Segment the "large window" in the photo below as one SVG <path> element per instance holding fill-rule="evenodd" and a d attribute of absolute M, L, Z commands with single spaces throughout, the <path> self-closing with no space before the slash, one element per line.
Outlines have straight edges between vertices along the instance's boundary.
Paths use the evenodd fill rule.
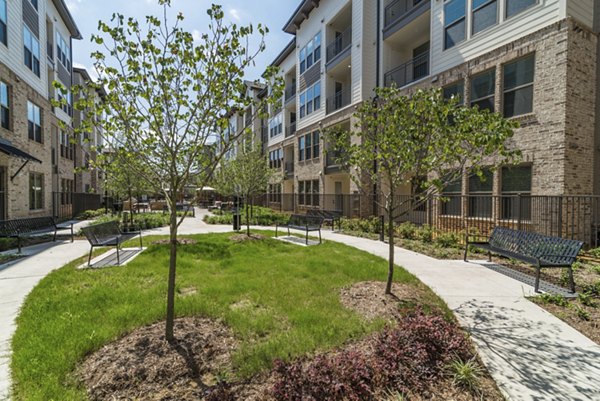
<path fill-rule="evenodd" d="M 35 173 L 30 173 L 29 180 L 29 210 L 36 210 L 43 209 L 43 174 Z"/>
<path fill-rule="evenodd" d="M 511 63 L 504 66 L 504 76 L 503 80 L 504 86 L 504 100 L 503 111 L 506 118 L 531 113 L 533 110 L 533 87 L 535 64 L 535 58 L 533 54 L 524 58 Z"/>
<path fill-rule="evenodd" d="M 300 118 L 310 114 L 315 111 L 320 109 L 321 105 L 321 82 L 319 81 L 309 88 L 304 92 L 300 94 Z"/>
<path fill-rule="evenodd" d="M 9 93 L 9 89 L 8 85 L 4 82 L 0 81 L 0 116 L 1 126 L 6 129 L 10 129 L 10 110 Z"/>
<path fill-rule="evenodd" d="M 69 89 L 64 96 L 59 92 L 58 96 L 59 100 L 61 103 L 61 109 L 67 114 L 71 116 L 72 114 L 72 95 Z"/>
<path fill-rule="evenodd" d="M 455 216 L 461 216 L 462 214 L 461 210 L 462 188 L 462 177 L 458 177 L 457 179 L 451 182 L 446 186 L 442 192 L 443 199 L 442 204 L 441 210 L 442 215 Z"/>
<path fill-rule="evenodd" d="M 39 107 L 31 102 L 28 101 L 27 105 L 28 117 L 28 135 L 29 139 L 38 142 L 42 143 L 41 115 L 41 112 Z"/>
<path fill-rule="evenodd" d="M 318 131 L 317 131 L 301 136 L 298 140 L 298 147 L 299 161 L 301 161 L 319 158 L 320 156 L 319 151 L 320 153 L 320 136 Z"/>
<path fill-rule="evenodd" d="M 74 160 L 74 148 L 75 144 L 71 143 L 70 138 L 67 132 L 63 130 L 59 130 L 60 153 L 61 157 L 66 158 L 70 160 Z"/>
<path fill-rule="evenodd" d="M 269 184 L 268 192 L 269 196 L 269 202 L 276 203 L 281 203 L 282 199 L 282 185 L 280 184 Z"/>
<path fill-rule="evenodd" d="M 481 110 L 486 109 L 494 112 L 495 95 L 495 70 L 493 69 L 473 77 L 471 78 L 471 106 L 477 105 Z"/>
<path fill-rule="evenodd" d="M 450 99 L 457 96 L 459 104 L 463 104 L 464 98 L 464 81 L 458 81 L 443 88 L 443 97 L 446 99 Z"/>
<path fill-rule="evenodd" d="M 0 0 L 0 42 L 4 44 L 5 45 L 7 45 L 7 7 L 6 0 Z"/>
<path fill-rule="evenodd" d="M 283 119 L 282 113 L 281 113 L 271 119 L 269 123 L 269 127 L 270 137 L 272 138 L 276 136 L 281 134 L 283 131 L 282 119 Z"/>
<path fill-rule="evenodd" d="M 466 0 L 449 0 L 444 5 L 444 48 L 449 49 L 466 39 L 466 20 L 465 16 L 466 10 Z"/>
<path fill-rule="evenodd" d="M 69 70 L 71 65 L 70 56 L 70 49 L 67 43 L 62 36 L 57 31 L 56 36 L 57 56 L 60 62 Z"/>
<path fill-rule="evenodd" d="M 472 33 L 475 34 L 497 23 L 498 17 L 498 0 L 472 0 Z"/>
<path fill-rule="evenodd" d="M 469 188 L 468 217 L 492 218 L 492 203 L 493 181 L 493 173 L 489 170 L 484 170 L 481 178 L 475 174 L 471 175 L 468 182 Z"/>
<path fill-rule="evenodd" d="M 309 42 L 305 47 L 301 49 L 299 54 L 300 60 L 300 74 L 304 73 L 308 69 L 314 64 L 321 60 L 321 34 L 319 31 Z"/>
<path fill-rule="evenodd" d="M 25 25 L 23 28 L 24 52 L 24 62 L 27 67 L 39 77 L 40 75 L 40 51 L 39 42 L 37 38 L 32 34 Z"/>
<path fill-rule="evenodd" d="M 72 204 L 72 195 L 74 187 L 74 181 L 69 179 L 61 179 L 61 205 L 68 205 Z"/>
<path fill-rule="evenodd" d="M 278 150 L 270 151 L 269 154 L 269 164 L 270 168 L 275 169 L 281 169 L 282 165 L 283 155 L 283 150 L 281 149 L 276 149 Z"/>
<path fill-rule="evenodd" d="M 308 206 L 319 206 L 319 180 L 310 180 L 306 181 L 298 181 L 298 193 L 299 197 L 298 202 L 299 205 Z"/>
<path fill-rule="evenodd" d="M 506 0 L 506 17 L 508 18 L 519 13 L 532 6 L 536 4 L 538 0 Z"/>
<path fill-rule="evenodd" d="M 519 220 L 517 219 L 528 220 L 531 218 L 531 194 L 532 172 L 531 166 L 513 166 L 502 168 L 501 186 L 502 194 L 502 218 L 509 220 Z"/>

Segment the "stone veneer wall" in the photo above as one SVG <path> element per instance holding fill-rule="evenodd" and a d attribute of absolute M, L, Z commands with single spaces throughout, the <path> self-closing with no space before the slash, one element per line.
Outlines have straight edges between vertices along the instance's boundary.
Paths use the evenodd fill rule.
<path fill-rule="evenodd" d="M 51 106 L 48 100 L 28 85 L 2 63 L 0 63 L 0 79 L 9 84 L 10 120 L 10 131 L 0 127 L 0 137 L 9 140 L 12 144 L 42 161 L 42 164 L 29 162 L 13 180 L 10 179 L 23 164 L 23 160 L 0 153 L 0 166 L 7 168 L 6 187 L 7 192 L 6 201 L 6 218 L 15 218 L 33 216 L 46 216 L 51 214 L 52 208 L 52 195 L 51 125 L 52 117 Z M 44 177 L 44 186 L 43 209 L 33 211 L 29 210 L 29 172 L 43 173 Z M 41 120 L 43 140 L 42 144 L 28 139 L 27 112 L 27 103 L 28 99 L 41 108 Z"/>

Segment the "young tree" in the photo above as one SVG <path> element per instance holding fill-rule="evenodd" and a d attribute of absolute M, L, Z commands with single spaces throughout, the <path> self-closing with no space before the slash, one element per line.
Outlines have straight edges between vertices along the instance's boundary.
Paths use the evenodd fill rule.
<path fill-rule="evenodd" d="M 128 167 L 156 191 L 164 193 L 170 211 L 170 260 L 169 265 L 165 336 L 170 343 L 175 339 L 173 334 L 178 228 L 186 216 L 178 218 L 176 204 L 178 197 L 193 177 L 202 176 L 206 182 L 225 153 L 248 127 L 241 127 L 235 132 L 224 135 L 227 124 L 226 116 L 235 110 L 252 108 L 257 111 L 252 116 L 250 126 L 264 105 L 245 96 L 244 72 L 265 48 L 264 39 L 267 29 L 263 26 L 252 27 L 225 23 L 222 7 L 214 5 L 207 11 L 210 21 L 206 31 L 198 39 L 182 28 L 183 15 L 178 13 L 172 22 L 170 16 L 170 0 L 158 0 L 164 9 L 161 17 L 147 16 L 144 23 L 115 13 L 110 23 L 99 22 L 99 32 L 91 38 L 101 49 L 92 54 L 95 69 L 99 78 L 96 87 L 104 87 L 108 92 L 102 103 L 96 105 L 85 96 L 74 106 L 86 111 L 80 130 L 90 130 L 92 125 L 99 125 L 106 138 L 107 147 L 119 150 L 126 159 L 137 161 Z M 281 80 L 276 80 L 270 97 L 260 102 L 273 102 L 281 97 Z M 264 79 L 274 79 L 275 68 L 268 68 Z M 216 152 L 208 151 L 216 141 L 220 145 Z"/>
<path fill-rule="evenodd" d="M 338 152 L 341 163 L 356 170 L 351 175 L 361 189 L 366 181 L 376 185 L 382 196 L 378 203 L 384 210 L 388 223 L 387 228 L 389 240 L 389 264 L 386 293 L 391 294 L 394 269 L 394 221 L 433 195 L 442 191 L 445 186 L 461 177 L 463 173 L 482 175 L 482 169 L 512 162 L 518 158 L 520 152 L 509 149 L 507 142 L 512 136 L 517 124 L 489 111 L 459 105 L 457 99 L 445 100 L 439 90 L 419 90 L 410 96 L 403 96 L 397 88 L 377 88 L 374 102 L 364 102 L 355 113 L 357 120 L 355 132 L 334 128 L 325 132 L 326 139 Z M 425 177 L 421 183 L 414 188 L 412 194 L 400 202 L 397 190 L 404 185 L 411 186 L 416 178 Z"/>
<path fill-rule="evenodd" d="M 247 151 L 243 151 L 235 158 L 231 160 L 225 161 L 216 173 L 213 185 L 220 194 L 228 196 L 236 196 L 243 199 L 245 207 L 246 227 L 247 235 L 250 236 L 250 219 L 249 200 L 254 196 L 264 194 L 269 183 L 274 176 L 273 172 L 269 166 L 266 158 L 261 152 L 259 148 Z"/>

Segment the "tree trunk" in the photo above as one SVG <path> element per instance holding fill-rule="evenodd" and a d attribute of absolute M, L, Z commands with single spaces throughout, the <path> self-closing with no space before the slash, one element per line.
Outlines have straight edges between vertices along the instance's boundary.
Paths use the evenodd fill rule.
<path fill-rule="evenodd" d="M 245 208 L 246 220 L 247 232 L 247 236 L 250 236 L 250 215 L 249 211 L 248 198 L 246 198 L 245 201 Z"/>
<path fill-rule="evenodd" d="M 170 211 L 170 251 L 169 268 L 168 283 L 166 327 L 165 337 L 168 342 L 172 343 L 174 340 L 174 310 L 175 294 L 176 272 L 177 246 L 177 213 L 174 200 L 171 200 Z"/>
<path fill-rule="evenodd" d="M 394 243 L 394 235 L 393 212 L 393 194 L 387 204 L 388 226 L 389 257 L 388 255 L 388 274 L 386 287 L 385 294 L 392 294 L 392 289 L 394 269 L 394 256 L 395 252 Z"/>
<path fill-rule="evenodd" d="M 129 215 L 130 213 L 129 220 L 129 226 L 132 227 L 133 227 L 133 211 L 132 192 L 131 187 L 128 188 L 129 204 Z"/>

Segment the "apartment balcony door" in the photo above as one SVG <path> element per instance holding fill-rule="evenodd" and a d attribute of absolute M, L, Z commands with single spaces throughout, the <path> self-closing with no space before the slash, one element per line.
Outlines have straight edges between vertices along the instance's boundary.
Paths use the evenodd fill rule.
<path fill-rule="evenodd" d="M 343 97 L 343 84 L 339 82 L 335 82 L 335 91 L 334 106 L 334 110 L 338 110 L 342 107 Z"/>
<path fill-rule="evenodd" d="M 430 50 L 430 42 L 427 42 L 422 45 L 417 47 L 418 48 L 413 49 L 413 81 L 415 81 L 428 75 L 429 75 L 429 59 L 428 55 Z"/>
<path fill-rule="evenodd" d="M 4 167 L 0 167 L 0 220 L 6 220 L 6 184 L 6 168 Z"/>

